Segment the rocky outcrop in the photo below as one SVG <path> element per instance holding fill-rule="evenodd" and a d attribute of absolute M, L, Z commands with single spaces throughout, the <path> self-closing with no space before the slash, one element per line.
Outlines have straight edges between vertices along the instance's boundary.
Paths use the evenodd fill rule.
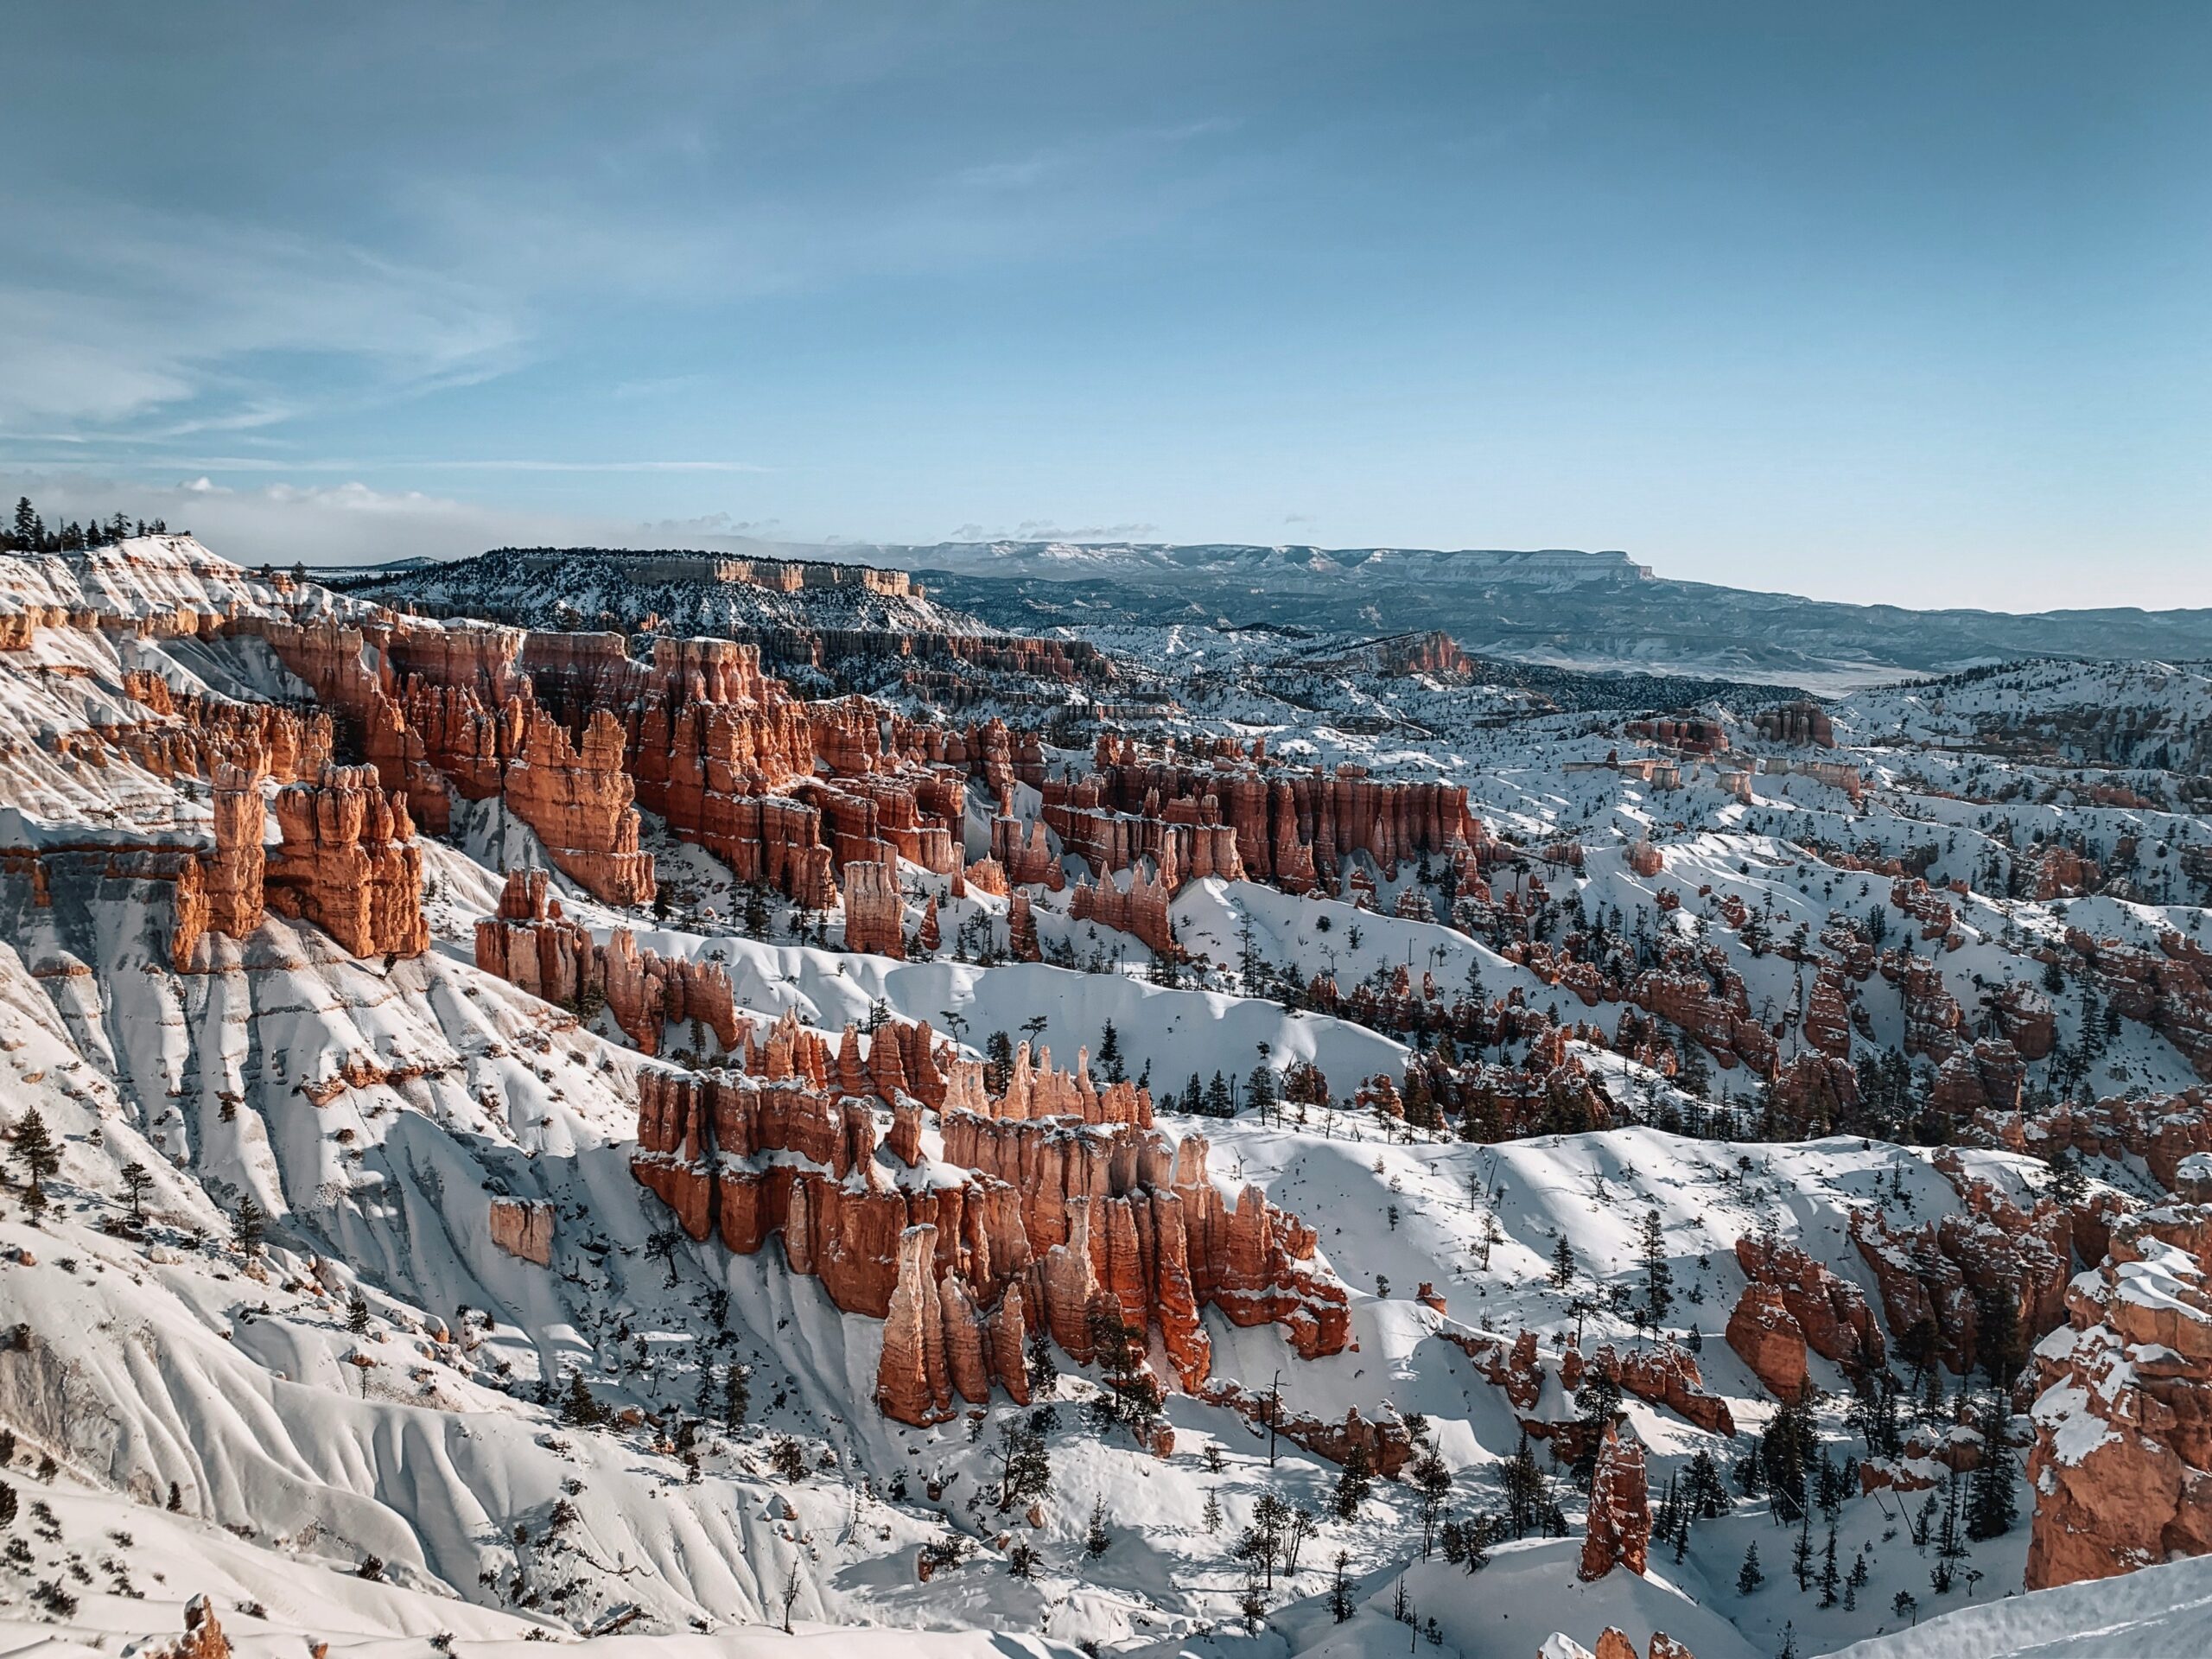
<path fill-rule="evenodd" d="M 1649 1505 L 1644 1454 L 1640 1443 L 1621 1438 L 1616 1427 L 1608 1424 L 1599 1450 L 1588 1510 L 1588 1519 L 1579 1575 L 1586 1582 L 1602 1579 L 1618 1565 L 1640 1575 L 1646 1571 L 1652 1520 Z"/>
<path fill-rule="evenodd" d="M 1049 843 L 1046 821 L 1032 821 L 1027 823 L 1003 813 L 992 821 L 990 834 L 990 856 L 1003 872 L 1003 879 L 1011 885 L 1041 885 L 1056 893 L 1065 887 L 1065 877 L 1059 860 Z"/>
<path fill-rule="evenodd" d="M 741 1028 L 728 976 L 719 964 L 662 957 L 638 946 L 629 929 L 612 929 L 605 944 L 597 944 L 589 930 L 565 918 L 544 871 L 515 871 L 507 879 L 498 914 L 478 922 L 474 952 L 478 967 L 567 1010 L 588 1017 L 601 1007 L 639 1051 L 652 1056 L 663 1052 L 665 1027 L 671 1022 L 693 1026 L 691 1051 L 703 1053 L 709 1032 L 726 1054 L 738 1048 Z"/>
<path fill-rule="evenodd" d="M 1094 869 L 1106 874 L 1142 856 L 1160 857 L 1173 844 L 1181 868 L 1193 874 L 1242 874 L 1293 892 L 1337 887 L 1341 856 L 1359 850 L 1395 877 L 1399 862 L 1423 852 L 1446 855 L 1456 843 L 1479 844 L 1488 838 L 1467 810 L 1465 787 L 1433 782 L 1381 783 L 1354 765 L 1338 766 L 1332 773 L 1286 765 L 1268 755 L 1262 741 L 1246 747 L 1222 739 L 1210 755 L 1185 760 L 1173 747 L 1141 751 L 1132 741 L 1107 734 L 1096 742 L 1090 776 L 1077 780 L 1046 779 L 1042 791 L 1047 818 L 1071 845 L 1091 849 Z M 1232 832 L 1235 864 L 1226 840 L 1206 832 L 1218 828 Z M 1108 822 L 1116 817 L 1139 820 L 1125 826 Z"/>
<path fill-rule="evenodd" d="M 494 1197 L 490 1207 L 489 1234 L 494 1245 L 505 1253 L 543 1267 L 550 1264 L 554 1228 L 554 1207 L 545 1201 Z"/>
<path fill-rule="evenodd" d="M 1910 1228 L 1897 1228 L 1880 1210 L 1862 1211 L 1851 1224 L 1853 1243 L 1874 1274 L 1889 1327 L 1897 1337 L 1921 1329 L 1948 1369 L 1961 1374 L 1978 1363 L 1984 1305 L 1993 1297 L 2007 1303 L 2006 1325 L 2030 1342 L 2064 1320 L 2066 1288 L 2076 1255 L 2091 1261 L 2102 1255 L 2119 1201 L 2113 1194 L 2099 1195 L 2071 1208 L 2044 1198 L 2023 1210 L 1992 1184 L 1971 1178 L 1955 1154 L 1944 1152 L 1934 1161 L 1961 1197 L 1960 1211 Z"/>
<path fill-rule="evenodd" d="M 2157 950 L 2069 930 L 2067 945 L 2083 958 L 2102 999 L 2124 1017 L 2147 1025 L 2181 1051 L 2200 1077 L 2212 1081 L 2212 957 L 2177 932 L 2162 935 Z"/>
<path fill-rule="evenodd" d="M 612 904 L 641 905 L 652 901 L 655 889 L 652 860 L 639 849 L 640 821 L 633 807 L 636 787 L 624 766 L 626 740 L 622 727 L 608 709 L 594 710 L 578 745 L 542 706 L 532 704 L 525 714 L 518 752 L 502 774 L 502 791 L 507 805 L 539 836 L 554 863 L 587 890 Z"/>
<path fill-rule="evenodd" d="M 2113 1229 L 2109 1255 L 2097 1271 L 2077 1277 L 2067 1294 L 2068 1324 L 2035 1350 L 2035 1438 L 2027 1468 L 2036 1497 L 2025 1580 L 2030 1590 L 2113 1575 L 2173 1558 L 2212 1551 L 2212 1207 L 2176 1203 L 2130 1219 Z"/>
<path fill-rule="evenodd" d="M 1808 1046 L 1817 1053 L 1833 1059 L 1848 1059 L 1851 1051 L 1850 988 L 1841 970 L 1826 963 L 1817 970 L 1807 999 L 1801 1028 Z"/>
<path fill-rule="evenodd" d="M 1762 738 L 1770 742 L 1827 748 L 1835 747 L 1833 724 L 1826 711 L 1818 703 L 1800 700 L 1759 710 L 1752 716 L 1755 728 Z"/>
<path fill-rule="evenodd" d="M 1794 1400 L 1802 1392 L 1808 1380 L 1806 1338 L 1777 1287 L 1753 1281 L 1745 1287 L 1726 1327 L 1726 1341 L 1770 1392 L 1781 1400 Z"/>
<path fill-rule="evenodd" d="M 1881 974 L 1898 986 L 1904 1019 L 1904 1050 L 1908 1056 L 1923 1056 L 1939 1062 L 1948 1058 L 1958 1046 L 1965 1018 L 1963 1010 L 1946 985 L 1942 970 L 1932 959 L 1908 951 L 1882 953 Z"/>
<path fill-rule="evenodd" d="M 1007 910 L 1008 952 L 1016 961 L 1034 962 L 1042 960 L 1042 951 L 1033 907 L 1027 892 L 1018 889 L 1010 893 Z"/>
<path fill-rule="evenodd" d="M 1996 1144 L 2048 1159 L 2064 1150 L 2083 1158 L 2139 1158 L 2164 1190 L 2178 1191 L 2182 1162 L 2192 1155 L 2212 1151 L 2212 1091 L 2195 1088 L 2179 1094 L 2133 1098 L 2116 1096 L 2094 1103 L 2053 1106 L 2034 1115 L 1987 1113 L 1977 1120 L 1976 1128 Z M 2091 1261 L 2103 1253 L 2101 1249 L 2084 1253 Z"/>
<path fill-rule="evenodd" d="M 1859 1287 L 1841 1279 L 1799 1249 L 1770 1237 L 1743 1237 L 1734 1246 L 1738 1263 L 1751 1283 L 1776 1289 L 1807 1348 L 1853 1373 L 1876 1370 L 1886 1361 L 1886 1349 L 1880 1324 Z"/>
<path fill-rule="evenodd" d="M 896 870 L 873 860 L 846 864 L 842 874 L 842 904 L 844 917 L 844 948 L 850 951 L 882 955 L 901 960 L 905 959 L 904 908 Z"/>
<path fill-rule="evenodd" d="M 1632 1350 L 1619 1355 L 1610 1346 L 1599 1346 L 1590 1363 L 1620 1385 L 1624 1391 L 1650 1404 L 1669 1409 L 1701 1429 L 1727 1437 L 1736 1431 L 1727 1401 L 1705 1392 L 1700 1368 L 1693 1354 L 1669 1341 L 1656 1348 Z"/>
<path fill-rule="evenodd" d="M 165 1645 L 149 1644 L 137 1650 L 147 1659 L 232 1659 L 232 1645 L 220 1624 L 209 1598 L 204 1593 L 196 1593 L 187 1602 L 183 1612 L 183 1635 L 176 1641 Z"/>
<path fill-rule="evenodd" d="M 1071 894 L 1070 916 L 1076 922 L 1091 922 L 1135 936 L 1158 956 L 1174 958 L 1181 954 L 1173 935 L 1169 906 L 1177 881 L 1172 853 L 1157 877 L 1141 866 L 1130 871 L 1126 887 L 1109 878 L 1100 881 L 1079 880 Z"/>
<path fill-rule="evenodd" d="M 429 933 L 422 909 L 421 853 L 403 799 L 385 792 L 373 767 L 330 767 L 316 783 L 290 785 L 278 791 L 273 803 L 282 839 L 276 862 L 266 870 L 264 887 L 268 907 L 322 928 L 352 955 L 413 957 L 428 949 Z"/>
<path fill-rule="evenodd" d="M 1647 1012 L 1672 1022 L 1703 1045 L 1725 1070 L 1741 1061 L 1760 1076 L 1771 1074 L 1779 1048 L 1774 1032 L 1752 1017 L 1744 982 L 1721 958 L 1717 967 L 1707 964 L 1695 970 L 1679 969 L 1652 969 L 1638 976 L 1628 990 L 1628 999 Z"/>
<path fill-rule="evenodd" d="M 979 1402 L 994 1380 L 1014 1392 L 1024 1388 L 1021 1352 L 1029 1324 L 1040 1325 L 1079 1363 L 1091 1358 L 1093 1320 L 1103 1308 L 1137 1331 L 1154 1330 L 1185 1388 L 1204 1388 L 1212 1357 L 1199 1312 L 1210 1306 L 1236 1325 L 1280 1324 L 1296 1351 L 1309 1357 L 1340 1351 L 1350 1339 L 1346 1292 L 1318 1262 L 1313 1231 L 1245 1187 L 1231 1207 L 1208 1173 L 1206 1142 L 1193 1135 L 1174 1143 L 1152 1127 L 1150 1098 L 1127 1082 L 1096 1087 L 1081 1057 L 1071 1073 L 1021 1047 L 1003 1094 L 986 1094 L 980 1064 L 932 1055 L 925 1027 L 886 1027 L 867 1046 L 849 1029 L 836 1052 L 788 1017 L 765 1033 L 739 1033 L 746 1071 L 642 1073 L 636 1178 L 671 1207 L 687 1234 L 749 1255 L 779 1235 L 791 1270 L 817 1277 L 840 1310 L 889 1320 L 879 1387 L 887 1410 L 906 1421 L 940 1421 L 954 1395 Z M 919 1128 L 925 1105 L 909 1080 L 938 1096 L 944 1162 L 925 1156 Z M 889 1136 L 879 1152 L 879 1100 L 888 1112 Z"/>

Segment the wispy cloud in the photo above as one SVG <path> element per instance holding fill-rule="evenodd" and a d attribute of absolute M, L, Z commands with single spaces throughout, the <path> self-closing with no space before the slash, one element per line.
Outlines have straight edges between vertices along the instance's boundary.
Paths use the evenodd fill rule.
<path fill-rule="evenodd" d="M 570 460 L 531 458 L 305 458 L 281 456 L 194 456 L 154 455 L 147 460 L 172 468 L 213 473 L 301 474 L 304 473 L 457 472 L 575 474 L 766 474 L 774 469 L 743 461 L 709 459 Z M 36 457 L 26 454 L 0 460 L 17 467 L 114 467 L 115 456 Z"/>
<path fill-rule="evenodd" d="M 495 291 L 340 241 L 232 219 L 66 198 L 36 204 L 37 236 L 19 242 L 0 281 L 0 356 L 10 367 L 0 382 L 0 422 L 54 427 L 73 437 L 162 441 L 204 433 L 260 429 L 293 419 L 312 404 L 389 397 L 503 372 L 521 360 L 529 331 L 512 303 Z"/>

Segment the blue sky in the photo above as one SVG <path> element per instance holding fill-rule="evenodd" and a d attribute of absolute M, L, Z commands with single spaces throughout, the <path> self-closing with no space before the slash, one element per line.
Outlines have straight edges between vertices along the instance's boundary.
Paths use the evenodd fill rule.
<path fill-rule="evenodd" d="M 2212 10 L 2200 5 L 1092 4 L 28 6 L 10 10 L 10 98 L 0 104 L 0 487 L 54 504 L 163 512 L 242 556 L 391 557 L 520 539 L 902 541 L 1044 534 L 1371 545 L 1620 547 L 1670 575 L 1904 603 L 2212 605 Z"/>

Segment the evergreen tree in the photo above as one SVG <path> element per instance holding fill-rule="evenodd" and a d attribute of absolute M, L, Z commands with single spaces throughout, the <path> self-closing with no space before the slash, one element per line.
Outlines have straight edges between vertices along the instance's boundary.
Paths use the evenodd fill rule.
<path fill-rule="evenodd" d="M 1993 1395 L 1984 1409 L 1979 1426 L 1982 1437 L 1981 1459 L 1973 1474 L 1967 1527 L 1967 1536 L 1978 1541 L 2002 1535 L 2010 1530 L 2017 1516 L 2012 1452 L 2008 1442 L 2010 1414 L 2002 1395 Z"/>
<path fill-rule="evenodd" d="M 1263 1123 L 1267 1122 L 1277 1103 L 1279 1094 L 1276 1073 L 1263 1062 L 1254 1067 L 1246 1082 L 1247 1103 Z"/>
<path fill-rule="evenodd" d="M 1108 1520 L 1102 1497 L 1095 1499 L 1087 1526 L 1084 1548 L 1086 1555 L 1094 1559 L 1103 1556 L 1111 1547 L 1112 1540 L 1108 1529 Z"/>
<path fill-rule="evenodd" d="M 984 1072 L 986 1090 L 993 1095 L 1003 1095 L 1007 1086 L 1013 1066 L 1013 1047 L 1011 1037 L 1004 1029 L 992 1031 L 986 1040 Z"/>
<path fill-rule="evenodd" d="M 1575 1396 L 1580 1419 L 1577 1443 L 1580 1449 L 1572 1465 L 1575 1482 L 1587 1491 L 1593 1479 L 1599 1455 L 1607 1432 L 1620 1412 L 1623 1395 L 1619 1382 L 1595 1363 L 1586 1367 Z"/>
<path fill-rule="evenodd" d="M 153 1178 L 143 1164 L 134 1161 L 125 1166 L 121 1173 L 133 1224 L 142 1226 L 145 1218 L 143 1207 L 145 1194 L 153 1184 Z"/>
<path fill-rule="evenodd" d="M 1202 1523 L 1206 1532 L 1211 1535 L 1218 1533 L 1223 1523 L 1224 1516 L 1216 1489 L 1209 1488 L 1202 1515 Z"/>
<path fill-rule="evenodd" d="M 1736 1579 L 1736 1589 L 1739 1596 L 1748 1596 L 1755 1592 L 1764 1581 L 1764 1575 L 1759 1563 L 1757 1544 L 1754 1541 L 1748 1547 Z"/>
<path fill-rule="evenodd" d="M 745 1421 L 749 1408 L 749 1368 L 733 1363 L 725 1376 L 722 1392 L 722 1416 L 726 1424 L 734 1427 Z"/>
<path fill-rule="evenodd" d="M 27 1110 L 16 1128 L 14 1140 L 14 1156 L 26 1169 L 31 1181 L 27 1199 L 35 1211 L 44 1207 L 43 1181 L 58 1172 L 60 1161 L 60 1151 L 35 1105 Z"/>
<path fill-rule="evenodd" d="M 234 1243 L 240 1252 L 250 1258 L 260 1253 L 266 1219 L 264 1213 L 250 1192 L 241 1197 L 233 1215 L 232 1226 Z"/>
<path fill-rule="evenodd" d="M 594 1427 L 606 1421 L 609 1410 L 593 1395 L 582 1371 L 569 1372 L 567 1392 L 561 1408 L 561 1421 L 565 1424 L 578 1427 Z"/>
<path fill-rule="evenodd" d="M 1335 1512 L 1340 1519 L 1348 1521 L 1354 1518 L 1372 1490 L 1372 1466 L 1370 1455 L 1363 1444 L 1355 1443 L 1349 1450 L 1342 1466 L 1334 1493 L 1333 1504 Z"/>
<path fill-rule="evenodd" d="M 1549 1276 L 1549 1282 L 1555 1288 L 1564 1289 L 1572 1282 L 1576 1272 L 1576 1258 L 1569 1239 L 1563 1232 L 1558 1239 L 1553 1255 L 1553 1266 Z"/>
<path fill-rule="evenodd" d="M 1673 1276 L 1659 1214 L 1654 1208 L 1646 1211 L 1641 1224 L 1639 1252 L 1645 1275 L 1645 1309 L 1654 1327 L 1662 1324 L 1670 1311 L 1673 1300 Z"/>
<path fill-rule="evenodd" d="M 1001 1456 L 1000 1489 L 996 1508 L 1001 1512 L 1045 1497 L 1051 1491 L 1052 1477 L 1044 1433 L 1014 1420 L 1005 1420 L 1000 1425 Z"/>
<path fill-rule="evenodd" d="M 2063 1147 L 2050 1160 L 2051 1177 L 2049 1186 L 2050 1194 L 2055 1200 L 2070 1206 L 2080 1203 L 2087 1193 L 2087 1182 L 2077 1158 L 2069 1147 Z"/>
<path fill-rule="evenodd" d="M 346 1321 L 346 1327 L 349 1332 L 357 1336 L 367 1334 L 370 1324 L 370 1309 L 365 1297 L 357 1290 L 349 1298 Z"/>
<path fill-rule="evenodd" d="M 1096 1061 L 1100 1074 L 1107 1083 L 1118 1083 L 1127 1080 L 1127 1071 L 1118 1032 L 1110 1020 L 1104 1023 Z"/>
<path fill-rule="evenodd" d="M 1548 1481 L 1536 1460 L 1525 1427 L 1521 1433 L 1515 1453 L 1502 1472 L 1507 1504 L 1506 1522 L 1516 1541 L 1544 1524 L 1551 1506 Z"/>
<path fill-rule="evenodd" d="M 1226 1080 L 1222 1071 L 1217 1071 L 1207 1085 L 1203 1109 L 1206 1115 L 1224 1118 L 1231 1117 L 1235 1115 L 1232 1097 Z"/>
<path fill-rule="evenodd" d="M 1424 1448 L 1421 1455 L 1414 1459 L 1407 1471 L 1420 1502 L 1423 1523 L 1422 1554 L 1426 1557 L 1432 1548 L 1436 1524 L 1452 1489 L 1452 1472 L 1433 1446 Z"/>

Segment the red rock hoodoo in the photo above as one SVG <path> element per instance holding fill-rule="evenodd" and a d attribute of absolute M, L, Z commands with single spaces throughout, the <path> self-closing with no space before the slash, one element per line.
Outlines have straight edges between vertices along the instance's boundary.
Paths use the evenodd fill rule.
<path fill-rule="evenodd" d="M 952 1395 L 979 1402 L 994 1381 L 1020 1396 L 1027 1329 L 1039 1325 L 1077 1361 L 1089 1363 L 1094 1318 L 1103 1309 L 1133 1329 L 1155 1329 L 1183 1386 L 1203 1388 L 1211 1360 L 1199 1310 L 1211 1306 L 1235 1325 L 1280 1324 L 1306 1357 L 1340 1351 L 1350 1338 L 1344 1288 L 1316 1263 L 1314 1233 L 1247 1186 L 1230 1206 L 1208 1173 L 1203 1138 L 1173 1142 L 1152 1127 L 1150 1097 L 1130 1084 L 1094 1084 L 1082 1055 L 1071 1073 L 1020 1047 L 1004 1093 L 986 1095 L 981 1065 L 935 1051 L 926 1026 L 885 1026 L 866 1045 L 849 1029 L 836 1053 L 789 1017 L 760 1033 L 740 1021 L 743 1071 L 642 1074 L 637 1177 L 674 1210 L 687 1232 L 749 1255 L 778 1232 L 791 1270 L 817 1276 L 841 1310 L 889 1320 L 878 1389 L 886 1410 L 903 1421 L 931 1422 L 950 1413 Z M 923 1155 L 919 1124 L 926 1109 L 939 1122 L 943 1162 Z"/>

